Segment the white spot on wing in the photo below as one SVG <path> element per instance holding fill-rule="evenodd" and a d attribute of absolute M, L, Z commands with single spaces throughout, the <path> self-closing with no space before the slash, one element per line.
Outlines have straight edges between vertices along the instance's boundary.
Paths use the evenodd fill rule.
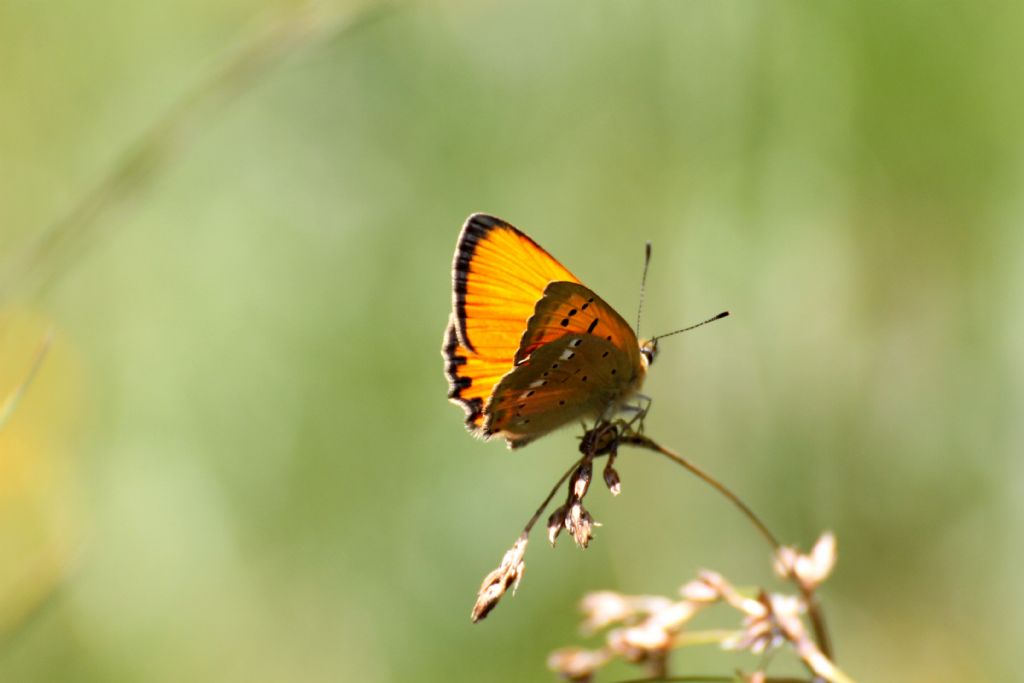
<path fill-rule="evenodd" d="M 546 383 L 546 380 L 536 380 L 532 382 L 531 382 L 529 386 L 530 388 L 534 388 L 542 386 Z"/>

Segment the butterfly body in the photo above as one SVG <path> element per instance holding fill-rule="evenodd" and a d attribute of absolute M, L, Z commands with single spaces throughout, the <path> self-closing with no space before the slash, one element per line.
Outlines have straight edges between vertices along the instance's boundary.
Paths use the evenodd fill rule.
<path fill-rule="evenodd" d="M 468 219 L 457 242 L 453 270 L 453 309 L 442 347 L 450 389 L 448 398 L 464 407 L 468 430 L 482 438 L 503 437 L 511 448 L 517 448 L 568 423 L 584 418 L 611 417 L 640 389 L 655 351 L 653 342 L 640 343 L 631 327 L 619 314 L 527 236 L 503 220 L 476 213 Z"/>

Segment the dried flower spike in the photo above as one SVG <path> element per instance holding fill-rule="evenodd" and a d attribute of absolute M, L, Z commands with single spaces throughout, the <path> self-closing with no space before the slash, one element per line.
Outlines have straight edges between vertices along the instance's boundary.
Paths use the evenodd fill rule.
<path fill-rule="evenodd" d="M 495 607 L 503 595 L 511 588 L 514 594 L 525 570 L 525 564 L 523 560 L 528 540 L 525 532 L 505 554 L 500 565 L 485 577 L 478 593 L 477 599 L 471 614 L 471 618 L 474 623 L 486 617 L 489 612 Z"/>
<path fill-rule="evenodd" d="M 605 483 L 612 495 L 617 496 L 621 491 L 621 481 L 618 473 L 612 466 L 610 461 L 603 471 L 603 478 Z"/>
<path fill-rule="evenodd" d="M 776 648 L 785 642 L 785 636 L 778 627 L 771 597 L 766 593 L 762 591 L 757 601 L 749 600 L 745 604 L 746 609 L 730 600 L 731 604 L 745 613 L 743 630 L 735 637 L 723 642 L 723 648 L 733 650 L 748 650 L 755 654 L 761 654 L 769 650 Z"/>
<path fill-rule="evenodd" d="M 612 591 L 598 591 L 587 594 L 583 599 L 580 606 L 585 618 L 581 628 L 586 633 L 593 633 L 612 624 L 625 622 L 641 616 L 654 615 L 670 608 L 674 604 L 671 600 L 663 596 L 643 595 L 631 596 Z"/>
<path fill-rule="evenodd" d="M 587 493 L 592 478 L 593 468 L 591 460 L 584 460 L 579 466 L 572 476 L 571 483 L 571 496 L 581 500 Z"/>
<path fill-rule="evenodd" d="M 596 671 L 609 662 L 612 657 L 610 653 L 603 649 L 599 650 L 588 650 L 573 647 L 560 649 L 552 653 L 547 660 L 548 666 L 551 670 L 571 681 L 580 682 L 590 681 Z"/>
<path fill-rule="evenodd" d="M 697 579 L 689 582 L 680 588 L 680 595 L 689 601 L 709 604 L 716 602 L 721 599 L 721 595 L 716 587 L 701 579 Z"/>
<path fill-rule="evenodd" d="M 774 567 L 776 572 L 780 577 L 788 579 L 793 577 L 805 591 L 812 592 L 826 580 L 834 568 L 837 557 L 835 536 L 830 532 L 825 532 L 817 541 L 809 554 L 801 554 L 796 548 L 786 546 L 780 547 L 776 554 Z"/>
<path fill-rule="evenodd" d="M 558 536 L 562 530 L 566 525 L 566 519 L 568 511 L 567 505 L 562 505 L 554 511 L 548 519 L 547 524 L 548 539 L 551 545 L 554 546 Z"/>
<path fill-rule="evenodd" d="M 586 548 L 593 537 L 593 526 L 600 526 L 593 519 L 588 511 L 583 507 L 582 502 L 577 501 L 570 507 L 565 520 L 566 529 L 568 530 L 579 547 Z"/>

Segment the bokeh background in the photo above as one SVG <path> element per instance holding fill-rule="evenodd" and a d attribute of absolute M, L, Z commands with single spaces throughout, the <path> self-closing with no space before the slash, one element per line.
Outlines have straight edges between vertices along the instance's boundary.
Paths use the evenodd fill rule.
<path fill-rule="evenodd" d="M 730 308 L 735 317 L 666 342 L 645 389 L 654 399 L 648 432 L 710 469 L 745 497 L 786 541 L 808 546 L 824 528 L 837 533 L 841 561 L 823 595 L 841 665 L 860 681 L 1012 680 L 1018 674 L 1024 602 L 1024 420 L 1024 4 L 911 2 L 577 2 L 333 4 L 214 0 L 161 3 L 4 0 L 0 19 L 0 399 L 21 385 L 47 329 L 55 333 L 48 357 L 0 436 L 0 681 L 545 681 L 548 651 L 578 641 L 576 601 L 589 588 L 667 594 L 707 566 L 744 585 L 773 584 L 765 545 L 732 507 L 680 470 L 641 451 L 622 457 L 623 495 L 594 490 L 589 505 L 603 525 L 589 551 L 534 540 L 520 593 L 475 627 L 468 618 L 476 589 L 576 450 L 571 429 L 515 453 L 468 437 L 458 408 L 448 404 L 438 349 L 450 306 L 450 258 L 462 220 L 483 210 L 517 223 L 631 320 L 637 301 L 643 241 L 655 243 L 643 328 L 660 333 Z M 677 673 L 754 668 L 757 660 L 696 648 L 677 658 Z"/>

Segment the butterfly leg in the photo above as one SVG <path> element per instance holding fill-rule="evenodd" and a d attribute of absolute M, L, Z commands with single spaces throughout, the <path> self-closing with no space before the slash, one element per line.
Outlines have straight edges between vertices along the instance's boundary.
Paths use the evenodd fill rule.
<path fill-rule="evenodd" d="M 650 397 L 642 394 L 635 394 L 636 404 L 620 406 L 620 412 L 630 412 L 634 414 L 631 419 L 622 421 L 624 430 L 639 433 L 643 431 L 643 423 L 653 401 Z"/>

